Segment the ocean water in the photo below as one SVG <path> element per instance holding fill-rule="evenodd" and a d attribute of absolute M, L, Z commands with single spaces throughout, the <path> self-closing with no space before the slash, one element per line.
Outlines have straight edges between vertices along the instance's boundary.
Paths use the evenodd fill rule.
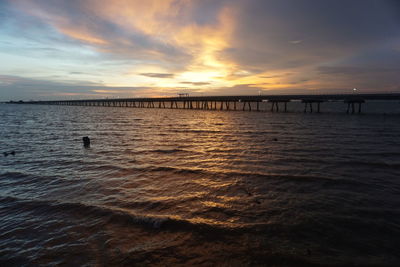
<path fill-rule="evenodd" d="M 65 265 L 88 266 L 239 266 L 400 266 L 400 123 L 399 102 L 370 104 L 369 114 L 345 115 L 344 107 L 321 114 L 211 111 L 24 105 L 0 105 L 0 266 L 32 266 Z M 89 136 L 92 140 L 90 149 L 82 146 L 82 136 Z M 4 156 L 3 152 L 15 151 L 15 155 Z"/>

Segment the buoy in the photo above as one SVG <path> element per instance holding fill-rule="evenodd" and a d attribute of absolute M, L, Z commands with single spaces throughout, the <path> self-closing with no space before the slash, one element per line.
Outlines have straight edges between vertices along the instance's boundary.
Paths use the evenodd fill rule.
<path fill-rule="evenodd" d="M 82 138 L 84 147 L 87 148 L 91 147 L 90 146 L 90 138 L 87 136 L 86 136 Z"/>

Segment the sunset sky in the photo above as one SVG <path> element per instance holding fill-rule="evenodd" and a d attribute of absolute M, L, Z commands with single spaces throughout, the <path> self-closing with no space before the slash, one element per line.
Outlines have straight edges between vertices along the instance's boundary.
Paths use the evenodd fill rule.
<path fill-rule="evenodd" d="M 174 96 L 178 93 L 188 93 L 192 95 L 236 95 L 349 92 L 355 87 L 361 92 L 400 92 L 400 0 L 230 0 L 0 0 L 0 100 L 65 99 L 164 96 Z"/>

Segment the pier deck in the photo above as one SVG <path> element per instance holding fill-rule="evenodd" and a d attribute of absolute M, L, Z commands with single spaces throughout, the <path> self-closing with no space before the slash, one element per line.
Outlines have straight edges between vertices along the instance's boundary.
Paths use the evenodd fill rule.
<path fill-rule="evenodd" d="M 283 105 L 281 111 L 286 112 L 288 103 L 292 101 L 300 101 L 305 104 L 304 112 L 314 112 L 312 111 L 320 112 L 321 103 L 329 101 L 340 101 L 347 104 L 347 112 L 356 113 L 355 104 L 358 105 L 357 113 L 361 113 L 361 105 L 367 101 L 372 100 L 400 100 L 400 93 L 392 93 L 390 94 L 342 94 L 308 95 L 260 95 L 254 96 L 250 95 L 232 96 L 193 96 L 181 95 L 177 97 L 147 98 L 128 98 L 106 99 L 65 100 L 39 101 L 21 101 L 15 102 L 11 101 L 6 103 L 23 104 L 58 105 L 79 106 L 92 106 L 115 107 L 146 108 L 193 109 L 202 110 L 232 110 L 255 111 L 261 111 L 260 103 L 266 102 L 271 104 L 271 111 L 279 112 L 279 104 Z M 312 109 L 315 103 L 317 109 Z"/>

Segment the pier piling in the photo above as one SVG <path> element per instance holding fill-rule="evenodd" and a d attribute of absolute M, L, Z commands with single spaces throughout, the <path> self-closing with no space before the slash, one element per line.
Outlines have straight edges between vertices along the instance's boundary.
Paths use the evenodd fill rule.
<path fill-rule="evenodd" d="M 198 96 L 194 97 L 186 95 L 179 97 L 145 98 L 107 99 L 69 100 L 39 101 L 10 101 L 5 103 L 10 104 L 31 104 L 52 105 L 75 106 L 101 107 L 150 108 L 191 109 L 202 110 L 225 110 L 229 111 L 233 110 L 252 111 L 267 111 L 269 106 L 271 112 L 278 112 L 282 111 L 287 112 L 289 102 L 300 100 L 304 105 L 304 113 L 321 112 L 321 103 L 327 101 L 342 101 L 347 105 L 346 114 L 358 114 L 362 112 L 362 104 L 370 100 L 400 100 L 400 93 L 388 93 L 386 94 L 343 94 L 311 95 L 284 95 L 230 96 Z M 271 106 L 262 105 L 262 102 L 270 102 Z"/>
<path fill-rule="evenodd" d="M 320 104 L 325 101 L 321 99 L 302 99 L 302 103 L 306 104 L 305 105 L 304 109 L 304 113 L 308 113 L 307 112 L 309 106 L 309 109 L 310 113 L 313 113 L 313 104 L 316 103 L 317 107 L 317 113 L 320 113 Z"/>
<path fill-rule="evenodd" d="M 358 105 L 358 113 L 361 113 L 361 109 L 362 103 L 365 103 L 365 100 L 363 99 L 347 99 L 343 102 L 347 104 L 347 109 L 346 113 L 349 114 L 351 110 L 351 114 L 354 114 L 356 112 L 356 108 L 355 107 L 357 103 Z"/>

